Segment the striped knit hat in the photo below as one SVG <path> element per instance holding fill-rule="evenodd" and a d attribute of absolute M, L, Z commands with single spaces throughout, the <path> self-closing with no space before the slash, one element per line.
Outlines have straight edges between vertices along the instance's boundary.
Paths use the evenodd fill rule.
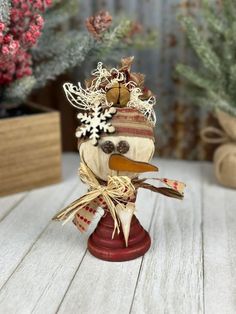
<path fill-rule="evenodd" d="M 112 117 L 111 123 L 115 128 L 115 133 L 111 135 L 117 135 L 140 137 L 149 138 L 154 140 L 154 135 L 153 128 L 151 124 L 143 114 L 138 111 L 139 110 L 132 108 L 127 107 L 123 108 L 116 108 L 117 110 L 116 114 Z M 107 132 L 100 135 L 102 136 L 107 136 Z"/>
<path fill-rule="evenodd" d="M 122 108 L 116 108 L 116 114 L 114 114 L 110 122 L 115 129 L 114 133 L 109 134 L 113 136 L 124 136 L 139 137 L 153 139 L 151 140 L 155 141 L 153 127 L 144 115 L 136 109 L 127 107 Z M 78 148 L 84 142 L 88 141 L 90 139 L 87 137 L 83 137 L 78 139 Z M 100 138 L 110 135 L 107 133 L 103 132 L 100 134 Z"/>

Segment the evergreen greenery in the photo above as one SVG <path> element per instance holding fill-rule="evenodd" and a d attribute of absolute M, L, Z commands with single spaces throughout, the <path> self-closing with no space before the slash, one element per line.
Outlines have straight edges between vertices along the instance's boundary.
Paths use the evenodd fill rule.
<path fill-rule="evenodd" d="M 199 60 L 199 67 L 195 68 L 187 65 L 179 64 L 176 71 L 194 86 L 198 89 L 188 89 L 192 94 L 192 99 L 195 103 L 212 108 L 217 108 L 227 112 L 236 116 L 236 8 L 233 0 L 222 0 L 221 5 L 217 7 L 213 7 L 209 4 L 209 0 L 204 0 L 202 12 L 204 23 L 200 26 L 192 17 L 186 16 L 181 16 L 180 19 L 182 25 L 186 31 L 189 40 Z"/>

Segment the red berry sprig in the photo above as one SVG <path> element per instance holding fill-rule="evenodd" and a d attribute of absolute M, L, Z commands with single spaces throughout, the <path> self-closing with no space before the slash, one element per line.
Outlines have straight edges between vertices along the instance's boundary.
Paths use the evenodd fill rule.
<path fill-rule="evenodd" d="M 32 58 L 29 49 L 36 45 L 41 34 L 44 22 L 43 18 L 41 15 L 52 2 L 51 0 L 31 0 L 27 1 L 23 0 L 12 0 L 10 12 L 10 20 L 7 24 L 0 21 L 0 84 L 3 85 L 8 84 L 15 80 L 32 74 Z"/>

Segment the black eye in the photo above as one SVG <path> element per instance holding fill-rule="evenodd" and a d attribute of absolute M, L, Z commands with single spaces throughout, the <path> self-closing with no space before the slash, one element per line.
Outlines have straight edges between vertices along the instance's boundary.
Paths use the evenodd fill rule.
<path fill-rule="evenodd" d="M 104 153 L 108 154 L 112 153 L 115 149 L 115 147 L 112 141 L 106 141 L 101 144 L 101 149 L 102 149 Z"/>
<path fill-rule="evenodd" d="M 118 152 L 121 154 L 124 154 L 128 152 L 129 151 L 129 147 L 130 147 L 128 142 L 126 141 L 121 141 L 117 144 L 117 148 L 116 146 Z"/>

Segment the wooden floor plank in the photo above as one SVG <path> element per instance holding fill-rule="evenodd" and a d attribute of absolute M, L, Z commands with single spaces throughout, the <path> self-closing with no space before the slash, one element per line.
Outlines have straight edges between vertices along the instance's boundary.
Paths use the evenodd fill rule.
<path fill-rule="evenodd" d="M 127 262 L 118 263 L 102 261 L 92 256 L 88 251 L 59 309 L 59 313 L 94 313 L 99 314 L 114 313 L 128 313 L 132 299 L 133 294 L 142 259 L 142 258 Z M 155 201 L 156 196 L 149 191 L 145 192 L 141 191 L 139 195 L 137 203 L 138 205 L 137 209 L 138 215 L 137 215 L 145 228 L 148 229 Z M 149 205 L 147 208 L 147 198 Z"/>
<path fill-rule="evenodd" d="M 86 241 L 87 235 L 81 236 L 72 224 L 68 223 L 62 227 L 62 223 L 51 221 L 20 265 L 0 292 L 0 312 L 13 313 L 15 308 L 21 313 L 44 313 L 46 308 L 48 313 L 55 313 L 59 303 L 71 281 L 86 250 Z M 78 197 L 81 192 L 82 187 L 78 187 L 73 193 L 65 202 L 66 204 Z M 14 294 L 14 299 L 11 298 Z"/>
<path fill-rule="evenodd" d="M 223 313 L 232 314 L 236 313 L 236 194 L 235 190 L 225 188 L 218 185 L 214 176 L 213 175 L 213 168 L 206 165 L 204 167 L 204 183 L 203 187 L 204 193 L 203 205 L 204 225 L 204 279 L 205 301 L 205 310 L 206 314 L 221 314 Z"/>
<path fill-rule="evenodd" d="M 0 221 L 5 218 L 16 205 L 27 195 L 27 192 L 23 192 L 25 193 L 18 193 L 16 194 L 3 197 L 0 197 Z"/>
<path fill-rule="evenodd" d="M 131 313 L 139 314 L 146 313 L 203 313 L 203 276 L 202 253 L 201 209 L 201 175 L 199 165 L 194 163 L 182 163 L 175 161 L 169 161 L 164 163 L 165 175 L 169 172 L 169 177 L 177 178 L 184 181 L 187 185 L 184 201 L 175 201 L 171 199 L 160 197 L 160 209 L 155 211 L 151 229 L 152 245 L 150 252 L 144 256 L 144 258 L 131 310 Z"/>
<path fill-rule="evenodd" d="M 76 185 L 77 181 L 75 177 L 74 179 L 69 179 L 60 184 L 55 185 L 35 190 L 29 193 L 25 199 L 15 207 L 7 217 L 0 222 L 0 288 L 3 286 L 21 261 L 30 249 L 33 244 L 47 225 L 52 216 L 55 214 L 62 205 L 65 199 Z"/>

